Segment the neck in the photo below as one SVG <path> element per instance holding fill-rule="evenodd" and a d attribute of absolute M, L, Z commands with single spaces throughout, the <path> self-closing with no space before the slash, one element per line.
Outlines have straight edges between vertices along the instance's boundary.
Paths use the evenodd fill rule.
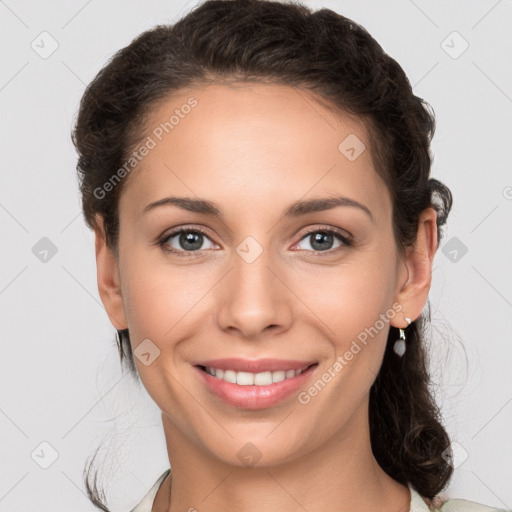
<path fill-rule="evenodd" d="M 184 510 L 207 510 L 211 512 L 224 512 L 227 508 L 255 512 L 263 510 L 270 512 L 324 511 L 350 512 L 357 510 L 408 512 L 411 500 L 409 489 L 391 478 L 378 464 L 371 451 L 368 427 L 347 435 L 345 431 L 330 438 L 328 443 L 316 447 L 308 453 L 277 465 L 266 466 L 260 462 L 252 467 L 230 465 L 210 456 L 184 436 L 168 417 L 162 415 L 171 466 L 171 475 L 165 479 L 157 494 L 153 508 L 153 512 L 176 512 Z"/>

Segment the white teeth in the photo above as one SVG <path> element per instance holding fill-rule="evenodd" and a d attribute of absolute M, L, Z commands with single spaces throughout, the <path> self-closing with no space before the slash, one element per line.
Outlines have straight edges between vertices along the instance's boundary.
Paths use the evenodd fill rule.
<path fill-rule="evenodd" d="M 276 372 L 272 372 L 272 381 L 273 383 L 278 382 L 285 380 L 285 371 L 274 371 Z"/>
<path fill-rule="evenodd" d="M 225 380 L 228 382 L 233 383 L 237 383 L 236 372 L 231 370 L 225 370 L 224 373 L 223 380 Z M 216 376 L 216 373 L 214 369 L 210 369 L 212 375 Z"/>
<path fill-rule="evenodd" d="M 206 367 L 206 372 L 211 375 L 231 383 L 235 383 L 239 385 L 258 385 L 265 386 L 274 383 L 280 382 L 286 379 L 292 378 L 302 373 L 301 369 L 297 370 L 289 369 L 291 370 L 268 371 L 256 374 L 248 372 L 236 372 L 233 370 L 225 370 Z"/>
<path fill-rule="evenodd" d="M 254 374 L 246 372 L 237 372 L 236 375 L 236 383 L 240 385 L 254 385 Z"/>
<path fill-rule="evenodd" d="M 254 374 L 254 385 L 268 385 L 272 384 L 273 379 L 272 378 L 272 372 L 268 371 L 267 372 L 257 373 L 259 374 Z"/>

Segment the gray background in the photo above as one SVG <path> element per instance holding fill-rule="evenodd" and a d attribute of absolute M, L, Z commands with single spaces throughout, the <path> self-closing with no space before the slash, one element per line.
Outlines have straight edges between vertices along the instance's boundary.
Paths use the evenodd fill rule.
<path fill-rule="evenodd" d="M 193 1 L 24 1 L 0 0 L 0 138 L 1 150 L 0 225 L 3 243 L 0 277 L 1 338 L 0 461 L 0 511 L 93 511 L 84 493 L 82 470 L 86 460 L 100 444 L 99 463 L 106 457 L 102 480 L 116 510 L 127 510 L 139 500 L 168 465 L 159 412 L 143 389 L 121 374 L 112 328 L 97 293 L 93 236 L 82 221 L 75 170 L 76 156 L 69 137 L 79 100 L 86 85 L 115 51 L 128 44 L 134 36 L 158 23 L 172 22 L 197 3 Z M 404 68 L 417 94 L 431 103 L 437 115 L 433 173 L 453 190 L 455 201 L 449 224 L 435 261 L 430 297 L 433 323 L 432 362 L 438 400 L 454 444 L 456 472 L 447 494 L 512 510 L 512 371 L 512 185 L 511 158 L 512 134 L 511 1 L 320 1 L 305 2 L 312 7 L 329 7 L 361 23 Z"/>

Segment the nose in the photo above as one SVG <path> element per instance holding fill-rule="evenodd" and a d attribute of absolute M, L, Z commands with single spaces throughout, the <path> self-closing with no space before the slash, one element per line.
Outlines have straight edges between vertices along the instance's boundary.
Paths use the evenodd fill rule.
<path fill-rule="evenodd" d="M 239 336 L 253 341 L 265 336 L 267 332 L 275 335 L 290 328 L 293 315 L 292 293 L 286 285 L 286 277 L 284 268 L 271 259 L 269 251 L 264 251 L 255 261 L 249 262 L 237 254 L 234 255 L 232 268 L 219 285 L 217 290 L 216 305 L 216 320 L 219 327 L 226 331 L 236 332 Z"/>

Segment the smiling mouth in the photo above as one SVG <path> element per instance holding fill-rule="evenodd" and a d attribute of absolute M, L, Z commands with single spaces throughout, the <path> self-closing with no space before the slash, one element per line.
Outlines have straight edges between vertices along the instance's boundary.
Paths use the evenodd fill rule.
<path fill-rule="evenodd" d="M 246 371 L 225 370 L 199 365 L 198 366 L 201 370 L 215 378 L 234 384 L 242 386 L 267 386 L 293 378 L 305 372 L 311 368 L 318 366 L 318 363 L 314 363 L 301 369 L 286 369 L 274 371 L 266 371 L 258 373 L 244 372 Z"/>

